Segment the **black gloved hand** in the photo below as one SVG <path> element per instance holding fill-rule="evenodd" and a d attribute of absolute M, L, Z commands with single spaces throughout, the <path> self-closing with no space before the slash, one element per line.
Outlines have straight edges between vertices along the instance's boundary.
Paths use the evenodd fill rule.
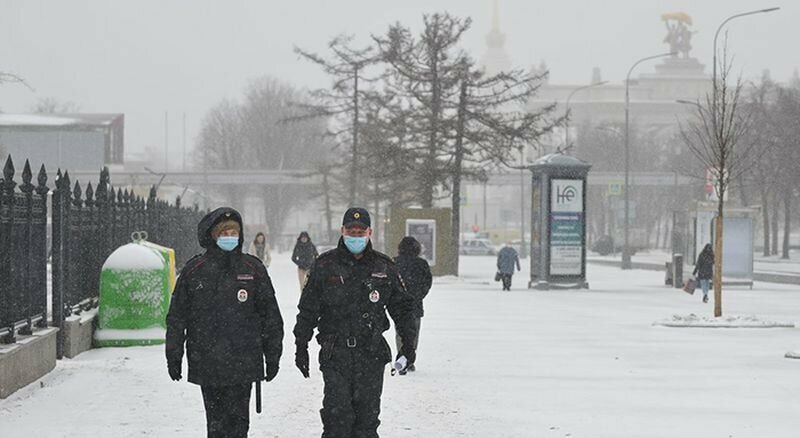
<path fill-rule="evenodd" d="M 272 381 L 276 376 L 277 375 L 279 370 L 279 366 L 278 363 L 273 363 L 267 362 L 266 365 L 266 375 L 265 380 L 268 382 Z"/>
<path fill-rule="evenodd" d="M 168 371 L 170 378 L 174 381 L 180 381 L 182 377 L 181 362 L 170 361 L 172 362 L 168 362 Z"/>
<path fill-rule="evenodd" d="M 298 369 L 305 378 L 309 378 L 309 357 L 308 352 L 307 345 L 299 345 L 299 343 L 296 347 L 295 360 L 295 364 Z"/>

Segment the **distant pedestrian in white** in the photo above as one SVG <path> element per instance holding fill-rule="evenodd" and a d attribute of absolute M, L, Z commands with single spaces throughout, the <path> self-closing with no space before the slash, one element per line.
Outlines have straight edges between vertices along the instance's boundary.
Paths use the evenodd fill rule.
<path fill-rule="evenodd" d="M 270 267 L 271 260 L 270 249 L 264 233 L 258 232 L 255 237 L 255 239 L 251 242 L 249 246 L 248 253 L 255 256 L 262 261 L 266 268 Z"/>

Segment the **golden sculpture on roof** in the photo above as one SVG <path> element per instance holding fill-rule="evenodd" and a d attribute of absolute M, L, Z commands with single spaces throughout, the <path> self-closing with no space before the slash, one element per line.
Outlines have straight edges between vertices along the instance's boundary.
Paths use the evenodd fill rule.
<path fill-rule="evenodd" d="M 664 40 L 670 47 L 670 52 L 674 53 L 673 57 L 677 57 L 681 53 L 683 58 L 689 58 L 689 53 L 691 49 L 691 38 L 693 33 L 689 28 L 693 23 L 691 17 L 687 14 L 683 12 L 677 12 L 673 13 L 666 13 L 661 15 L 662 20 L 664 21 L 668 32 Z"/>

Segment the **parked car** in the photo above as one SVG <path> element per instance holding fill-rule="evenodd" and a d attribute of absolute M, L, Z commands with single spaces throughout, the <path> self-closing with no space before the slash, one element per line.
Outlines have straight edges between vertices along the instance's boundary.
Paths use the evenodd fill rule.
<path fill-rule="evenodd" d="M 497 251 L 492 243 L 489 239 L 466 239 L 461 242 L 460 253 L 463 255 L 496 255 Z"/>

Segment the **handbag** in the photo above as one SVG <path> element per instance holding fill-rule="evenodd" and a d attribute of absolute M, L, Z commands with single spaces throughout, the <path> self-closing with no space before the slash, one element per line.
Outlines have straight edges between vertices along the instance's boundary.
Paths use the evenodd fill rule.
<path fill-rule="evenodd" d="M 495 274 L 494 281 L 499 282 L 501 280 L 502 276 L 500 272 L 499 271 Z"/>
<path fill-rule="evenodd" d="M 687 293 L 693 295 L 695 291 L 697 284 L 695 279 L 693 278 L 689 278 L 684 286 L 683 290 Z"/>

